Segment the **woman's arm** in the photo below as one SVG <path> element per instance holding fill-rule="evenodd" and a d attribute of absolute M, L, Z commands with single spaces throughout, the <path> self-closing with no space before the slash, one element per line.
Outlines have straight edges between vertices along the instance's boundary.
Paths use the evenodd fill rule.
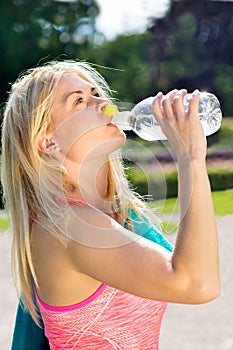
<path fill-rule="evenodd" d="M 153 112 L 176 152 L 178 161 L 179 183 L 179 191 L 181 210 L 181 219 L 173 254 L 157 244 L 142 238 L 122 227 L 106 215 L 92 207 L 73 206 L 73 218 L 67 231 L 73 241 L 69 243 L 68 248 L 69 257 L 77 270 L 107 284 L 130 293 L 153 299 L 182 303 L 200 303 L 208 301 L 216 297 L 219 293 L 220 285 L 219 280 L 218 245 L 215 218 L 212 204 L 211 193 L 205 165 L 206 141 L 197 113 L 198 105 L 198 94 L 194 95 L 193 99 L 190 103 L 189 115 L 184 112 L 182 100 L 186 92 L 182 91 L 178 94 L 173 92 L 162 100 L 163 95 L 157 95 L 154 103 Z"/>
<path fill-rule="evenodd" d="M 203 294 L 207 290 L 211 290 L 211 286 L 219 287 L 219 269 L 218 242 L 215 215 L 212 202 L 211 191 L 205 163 L 206 151 L 206 139 L 198 115 L 199 92 L 195 91 L 190 102 L 189 113 L 185 113 L 183 106 L 183 98 L 186 94 L 186 90 L 181 90 L 170 95 L 164 98 L 160 95 L 154 103 L 154 112 L 156 117 L 176 152 L 178 161 L 180 212 L 180 223 L 174 253 L 172 257 L 172 264 L 175 269 L 190 271 L 193 281 L 202 281 Z M 198 288 L 198 282 L 195 284 Z"/>

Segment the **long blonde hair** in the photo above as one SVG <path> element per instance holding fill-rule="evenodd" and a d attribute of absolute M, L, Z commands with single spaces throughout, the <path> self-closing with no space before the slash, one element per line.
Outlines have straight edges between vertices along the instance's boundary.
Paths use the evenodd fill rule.
<path fill-rule="evenodd" d="M 13 276 L 16 287 L 26 309 L 28 309 L 35 321 L 37 321 L 36 310 L 33 300 L 32 278 L 37 281 L 34 269 L 31 248 L 30 228 L 35 217 L 40 216 L 43 227 L 64 243 L 62 228 L 64 222 L 64 216 L 65 204 L 54 201 L 54 196 L 61 196 L 61 183 L 63 194 L 68 196 L 76 186 L 68 175 L 65 168 L 59 163 L 50 157 L 42 157 L 35 141 L 37 137 L 53 127 L 52 112 L 52 106 L 57 85 L 63 74 L 70 72 L 74 72 L 97 87 L 101 96 L 110 98 L 111 91 L 104 79 L 91 65 L 83 62 L 67 61 L 63 62 L 52 62 L 40 67 L 29 70 L 24 74 L 13 84 L 5 110 L 2 133 L 2 173 L 1 177 L 6 205 L 13 235 L 12 248 L 12 264 Z M 129 209 L 142 216 L 147 220 L 153 218 L 153 214 L 147 207 L 146 203 L 131 190 L 125 175 L 120 153 L 109 156 L 108 195 L 112 202 L 117 217 L 117 221 L 123 225 L 128 221 L 128 228 L 133 230 L 130 217 Z"/>

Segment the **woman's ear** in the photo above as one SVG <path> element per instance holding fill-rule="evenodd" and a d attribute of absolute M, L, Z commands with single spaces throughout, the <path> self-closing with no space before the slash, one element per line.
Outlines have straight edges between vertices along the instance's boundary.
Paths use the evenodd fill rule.
<path fill-rule="evenodd" d="M 48 154 L 52 154 L 55 152 L 59 152 L 60 150 L 59 146 L 51 139 L 49 135 L 43 134 L 45 135 L 40 135 L 37 140 L 37 146 L 38 150 L 42 152 L 43 153 Z"/>

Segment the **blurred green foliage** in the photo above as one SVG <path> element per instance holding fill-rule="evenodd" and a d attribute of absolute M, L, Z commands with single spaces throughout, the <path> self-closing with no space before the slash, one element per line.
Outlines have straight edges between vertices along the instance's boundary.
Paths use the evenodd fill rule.
<path fill-rule="evenodd" d="M 148 171 L 143 172 L 136 167 L 128 169 L 126 173 L 129 181 L 132 185 L 132 188 L 142 196 L 152 196 L 152 199 L 169 198 L 177 197 L 178 193 L 178 188 L 177 173 L 175 170 L 167 172 L 164 172 L 163 176 L 156 176 L 156 170 L 153 171 L 153 173 Z M 220 191 L 233 188 L 233 168 L 219 168 L 217 169 L 209 169 L 208 174 L 211 186 L 211 191 Z"/>
<path fill-rule="evenodd" d="M 210 152 L 211 152 L 216 149 L 232 149 L 233 152 L 233 118 L 224 118 L 221 127 L 218 132 L 215 133 L 207 138 L 208 143 L 208 147 L 210 147 Z"/>
<path fill-rule="evenodd" d="M 224 116 L 229 116 L 233 115 L 232 99 L 233 89 L 233 52 L 232 48 L 233 44 L 233 4 L 231 1 L 193 0 L 180 0 L 171 2 L 170 10 L 164 18 L 153 20 L 149 31 L 151 35 L 150 42 L 150 57 L 152 62 L 159 62 L 159 66 L 156 70 L 154 76 L 157 80 L 159 89 L 165 90 L 173 88 L 187 88 L 190 90 L 197 88 L 215 93 L 219 97 L 222 107 Z"/>
<path fill-rule="evenodd" d="M 197 88 L 214 92 L 220 99 L 224 116 L 233 115 L 232 101 L 233 85 L 232 51 L 233 37 L 233 5 L 232 1 L 192 0 L 171 1 L 171 6 L 164 18 L 156 19 L 150 18 L 147 31 L 141 34 L 121 35 L 111 41 L 104 41 L 104 35 L 96 30 L 95 20 L 100 11 L 97 0 L 76 0 L 70 2 L 50 0 L 11 0 L 0 2 L 0 54 L 1 60 L 0 83 L 1 94 L 0 103 L 6 101 L 6 92 L 19 73 L 25 69 L 53 59 L 77 59 L 86 60 L 96 64 L 98 69 L 106 78 L 113 90 L 117 91 L 115 97 L 122 101 L 135 103 L 146 96 L 153 95 L 159 90 L 166 92 L 173 88 L 186 88 L 190 90 Z"/>
<path fill-rule="evenodd" d="M 95 48 L 95 50 L 85 50 L 80 51 L 79 58 L 95 63 L 98 69 L 104 76 L 112 88 L 117 93 L 113 96 L 123 102 L 136 102 L 149 95 L 156 92 L 155 87 L 151 82 L 152 67 L 148 60 L 147 46 L 149 37 L 148 32 L 143 34 L 134 34 L 126 36 L 122 35 L 117 37 L 114 41 L 105 42 L 102 46 Z"/>
<path fill-rule="evenodd" d="M 175 156 L 171 147 L 167 141 L 162 143 L 158 142 L 150 142 L 137 138 L 135 143 L 138 148 L 134 147 L 135 154 L 131 155 L 132 160 L 128 159 L 127 167 L 125 171 L 133 189 L 143 195 L 150 195 L 155 199 L 176 197 L 178 192 L 177 171 L 175 164 Z M 224 118 L 221 128 L 218 132 L 208 137 L 207 163 L 208 173 L 212 191 L 220 191 L 233 188 L 233 169 L 231 164 L 233 163 L 233 118 Z M 145 148 L 148 149 L 149 158 L 145 157 Z"/>
<path fill-rule="evenodd" d="M 220 191 L 233 188 L 233 169 L 227 168 L 229 169 L 223 169 L 219 168 L 221 169 L 212 169 L 208 171 L 208 174 L 211 186 L 211 190 L 214 191 Z"/>
<path fill-rule="evenodd" d="M 99 12 L 99 8 L 95 0 L 79 0 L 70 2 L 50 0 L 9 0 L 0 2 L 0 54 L 1 60 L 0 83 L 1 94 L 0 99 L 0 103 L 5 101 L 6 97 L 6 91 L 9 90 L 9 84 L 15 80 L 21 71 L 39 64 L 39 63 L 61 57 L 74 58 L 77 54 L 77 48 L 81 46 L 86 47 L 91 46 L 93 47 L 98 40 L 103 39 L 103 35 L 95 30 L 95 19 Z"/>
<path fill-rule="evenodd" d="M 152 199 L 169 198 L 177 197 L 178 190 L 177 173 L 176 171 L 165 172 L 162 176 L 158 176 L 155 170 L 152 172 L 146 170 L 142 172 L 142 170 L 135 166 L 130 168 L 126 171 L 127 177 L 133 189 L 138 193 L 143 196 L 149 195 Z"/>

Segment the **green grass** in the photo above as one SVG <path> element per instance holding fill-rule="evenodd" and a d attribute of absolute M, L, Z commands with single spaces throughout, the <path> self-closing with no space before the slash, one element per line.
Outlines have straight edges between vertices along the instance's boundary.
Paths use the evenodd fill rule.
<path fill-rule="evenodd" d="M 233 214 L 233 190 L 225 190 L 227 191 L 213 192 L 212 195 L 213 201 L 216 214 L 218 215 L 222 215 Z"/>
<path fill-rule="evenodd" d="M 178 225 L 177 223 L 167 222 L 166 221 L 162 223 L 162 232 L 168 234 L 170 234 L 177 231 Z"/>
<path fill-rule="evenodd" d="M 7 218 L 1 217 L 0 220 L 0 230 L 4 230 L 8 229 L 9 225 L 8 220 Z"/>
<path fill-rule="evenodd" d="M 231 190 L 212 192 L 212 196 L 216 215 L 224 215 L 233 214 L 233 188 Z M 176 198 L 170 198 L 165 201 L 163 200 L 158 200 L 151 203 L 152 207 L 162 209 L 162 212 L 166 214 L 172 213 L 179 213 L 179 207 L 178 202 Z M 172 232 L 176 229 L 176 225 L 172 223 L 168 223 L 164 222 L 163 227 L 164 231 Z M 8 229 L 9 225 L 7 218 L 1 217 L 0 220 L 0 230 L 4 230 Z"/>
<path fill-rule="evenodd" d="M 233 189 L 228 190 L 212 192 L 212 195 L 214 207 L 216 215 L 224 215 L 233 214 Z M 155 201 L 151 205 L 155 208 L 161 208 L 163 213 L 172 213 L 170 212 L 178 213 L 179 209 L 179 207 L 178 202 L 176 198 L 170 198 L 165 201 L 161 200 Z"/>
<path fill-rule="evenodd" d="M 166 214 L 173 213 L 178 213 L 179 211 L 179 204 L 177 199 L 175 198 L 169 198 L 165 200 L 167 201 L 161 200 L 157 200 L 152 202 L 151 205 L 152 207 L 162 211 L 162 213 Z"/>

